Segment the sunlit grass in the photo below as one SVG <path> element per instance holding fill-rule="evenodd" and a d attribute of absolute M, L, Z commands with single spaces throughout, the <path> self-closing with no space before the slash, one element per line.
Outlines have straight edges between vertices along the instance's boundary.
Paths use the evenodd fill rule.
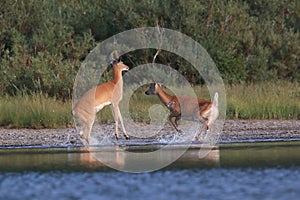
<path fill-rule="evenodd" d="M 281 82 L 279 83 L 264 83 L 245 85 L 238 85 L 226 86 L 227 106 L 226 119 L 300 119 L 300 83 Z M 53 128 L 74 126 L 73 118 L 71 114 L 71 100 L 64 102 L 61 100 L 41 94 L 34 94 L 30 95 L 24 94 L 19 94 L 15 96 L 0 96 L 0 126 L 15 128 L 27 127 L 28 128 Z M 148 88 L 144 86 L 135 91 L 129 101 L 129 115 L 134 121 L 143 122 L 150 122 L 149 109 L 155 104 L 161 104 L 159 100 L 156 96 L 148 96 L 143 93 Z M 97 114 L 97 120 L 101 123 L 113 123 L 114 121 L 111 106 L 107 106 Z M 209 99 L 209 94 L 206 86 L 195 86 L 194 89 L 199 98 Z M 125 112 L 123 117 L 128 117 Z M 122 103 L 121 105 L 121 113 L 122 111 Z"/>
<path fill-rule="evenodd" d="M 16 96 L 4 96 L 0 97 L 0 125 L 13 128 L 25 127 L 26 128 L 54 128 L 72 126 L 73 122 L 73 119 L 71 115 L 71 102 L 64 102 L 48 96 L 40 94 L 34 94 L 30 95 L 24 94 L 19 94 Z"/>
<path fill-rule="evenodd" d="M 262 83 L 258 84 L 242 85 L 228 86 L 226 90 L 227 98 L 227 118 L 252 119 L 300 119 L 300 83 L 280 82 L 282 83 Z"/>

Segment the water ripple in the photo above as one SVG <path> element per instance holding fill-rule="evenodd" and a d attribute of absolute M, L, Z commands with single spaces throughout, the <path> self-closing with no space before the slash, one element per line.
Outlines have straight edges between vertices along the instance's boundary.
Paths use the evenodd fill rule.
<path fill-rule="evenodd" d="M 232 169 L 219 168 L 190 170 L 192 169 L 180 170 L 171 170 L 159 171 L 151 173 L 135 174 L 131 174 L 112 171 L 106 172 L 70 172 L 56 171 L 43 173 L 39 172 L 5 173 L 0 174 L 0 199 L 101 199 L 112 199 L 114 198 L 131 199 L 223 199 L 296 199 L 300 194 L 300 167 L 290 167 L 288 168 L 240 168 Z"/>

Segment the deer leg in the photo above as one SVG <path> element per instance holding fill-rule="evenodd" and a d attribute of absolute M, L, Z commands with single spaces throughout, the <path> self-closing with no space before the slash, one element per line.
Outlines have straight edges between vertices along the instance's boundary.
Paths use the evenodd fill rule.
<path fill-rule="evenodd" d="M 210 117 L 207 121 L 207 132 L 210 133 L 210 130 L 212 125 L 216 120 L 216 118 Z"/>
<path fill-rule="evenodd" d="M 88 129 L 88 124 L 85 124 L 82 131 L 80 133 L 81 138 L 85 140 L 87 141 L 85 142 L 88 142 L 88 138 L 86 136 L 88 135 L 89 127 Z"/>
<path fill-rule="evenodd" d="M 205 121 L 201 129 L 200 128 L 200 132 L 196 134 L 195 139 L 197 141 L 201 140 L 200 139 L 200 136 L 202 132 L 203 131 L 204 131 L 207 126 Z M 206 131 L 205 132 L 206 134 Z"/>
<path fill-rule="evenodd" d="M 123 124 L 123 119 L 121 113 L 119 109 L 119 107 L 117 107 L 118 112 L 118 116 L 119 116 L 122 128 L 122 129 L 124 133 L 125 138 L 128 139 L 129 139 L 129 137 L 125 129 L 124 122 Z"/>
<path fill-rule="evenodd" d="M 175 124 L 177 128 L 177 130 L 176 128 L 177 132 L 182 133 L 182 130 L 178 129 L 178 120 L 180 119 L 180 115 L 179 115 L 175 117 Z"/>
<path fill-rule="evenodd" d="M 86 134 L 86 139 L 89 144 L 90 141 L 90 136 L 91 132 L 95 119 L 96 115 L 94 114 L 93 114 L 89 122 L 88 127 L 88 132 Z"/>
<path fill-rule="evenodd" d="M 86 134 L 84 134 L 86 131 L 86 126 L 88 126 L 84 123 L 83 127 L 81 128 L 79 133 L 80 137 L 84 139 L 84 135 Z"/>
<path fill-rule="evenodd" d="M 92 123 L 88 125 L 87 124 L 86 129 L 84 135 L 84 137 L 88 144 L 89 144 L 90 140 L 90 134 L 92 127 L 93 124 Z"/>
<path fill-rule="evenodd" d="M 201 133 L 204 131 L 205 131 L 205 135 L 207 133 L 208 125 L 207 126 L 208 120 L 203 118 L 203 117 L 200 116 L 199 119 L 201 121 L 205 120 L 201 129 L 200 128 L 200 132 L 196 135 L 195 139 L 198 141 L 199 141 Z"/>
<path fill-rule="evenodd" d="M 201 130 L 200 133 L 203 131 L 205 131 L 205 135 L 207 133 L 208 127 L 208 121 L 206 120 L 203 125 Z"/>
<path fill-rule="evenodd" d="M 113 105 L 113 111 L 115 123 L 115 136 L 118 141 L 118 134 L 119 136 L 118 131 L 118 107 Z"/>
<path fill-rule="evenodd" d="M 177 116 L 175 118 L 175 122 L 174 120 L 176 127 L 178 127 L 178 121 L 180 118 L 181 117 Z"/>
<path fill-rule="evenodd" d="M 90 133 L 94 122 L 95 116 L 90 120 L 88 120 L 84 122 L 84 125 L 82 129 L 79 134 L 80 134 L 81 138 L 85 139 L 88 144 L 89 144 L 90 140 Z"/>
<path fill-rule="evenodd" d="M 169 120 L 172 125 L 176 130 L 177 132 L 181 132 L 180 131 L 172 120 L 172 119 L 174 116 L 173 115 L 169 115 Z M 176 123 L 177 125 L 177 122 Z"/>

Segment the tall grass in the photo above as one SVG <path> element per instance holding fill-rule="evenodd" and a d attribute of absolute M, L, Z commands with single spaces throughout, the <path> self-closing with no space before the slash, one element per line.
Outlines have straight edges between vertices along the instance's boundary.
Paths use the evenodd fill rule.
<path fill-rule="evenodd" d="M 300 83 L 281 82 L 279 83 L 264 83 L 245 85 L 238 85 L 226 86 L 227 104 L 227 119 L 300 119 Z M 19 94 L 15 96 L 0 96 L 0 126 L 19 128 L 24 127 L 29 128 L 53 128 L 74 126 L 71 110 L 72 105 L 70 100 L 65 102 L 42 94 L 34 94 L 30 95 L 24 94 Z M 148 96 L 144 94 L 146 87 L 142 87 L 131 96 L 129 103 L 129 108 L 130 116 L 133 120 L 141 122 L 148 122 L 150 119 L 148 110 L 154 104 L 160 104 L 159 99 L 155 96 Z M 107 106 L 97 114 L 98 121 L 102 123 L 114 123 L 111 107 Z M 200 98 L 209 99 L 208 91 L 206 87 L 195 86 L 195 92 Z"/>
<path fill-rule="evenodd" d="M 281 82 L 279 83 L 263 83 L 246 85 L 242 85 L 228 86 L 226 91 L 227 97 L 227 118 L 252 119 L 300 119 L 300 83 Z"/>
<path fill-rule="evenodd" d="M 26 94 L 19 94 L 15 96 L 4 96 L 0 97 L 0 126 L 4 126 L 12 128 L 17 128 L 21 127 L 30 128 L 54 128 L 72 126 L 73 120 L 71 113 L 71 102 L 64 102 L 60 100 L 40 94 L 34 94 L 30 95 Z"/>
<path fill-rule="evenodd" d="M 284 82 L 272 83 L 268 82 L 266 83 L 232 85 L 226 85 L 226 92 L 227 101 L 226 118 L 228 119 L 300 119 L 300 84 L 296 82 L 293 83 L 289 82 Z M 142 87 L 133 94 L 129 102 L 130 116 L 133 120 L 138 121 L 147 122 L 150 120 L 148 112 L 150 107 L 154 104 L 161 104 L 158 98 L 154 96 L 148 96 L 144 94 L 147 87 Z M 203 86 L 195 86 L 194 89 L 197 97 L 209 100 L 210 96 L 207 87 Z M 104 115 L 112 123 L 113 119 L 110 108 L 103 112 L 98 119 L 101 121 L 105 120 Z"/>

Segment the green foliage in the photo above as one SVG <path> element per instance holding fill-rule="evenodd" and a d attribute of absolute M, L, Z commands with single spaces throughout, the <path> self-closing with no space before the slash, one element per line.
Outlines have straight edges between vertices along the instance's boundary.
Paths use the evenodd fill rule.
<path fill-rule="evenodd" d="M 300 81 L 299 45 L 300 41 L 299 33 L 300 27 L 300 5 L 297 0 L 285 1 L 278 0 L 268 1 L 199 1 L 195 0 L 181 1 L 177 0 L 167 1 L 156 1 L 148 0 L 144 1 L 128 0 L 120 1 L 100 0 L 92 0 L 88 1 L 80 0 L 69 1 L 63 0 L 43 0 L 39 1 L 23 0 L 14 1 L 2 0 L 0 6 L 0 95 L 8 94 L 12 95 L 19 92 L 34 93 L 42 92 L 56 98 L 67 99 L 71 97 L 73 85 L 77 71 L 90 50 L 94 48 L 97 43 L 117 33 L 133 28 L 158 25 L 184 33 L 200 43 L 208 52 L 215 62 L 225 82 L 232 84 L 279 80 Z M 161 52 L 155 61 L 171 66 L 183 74 L 191 83 L 198 84 L 204 83 L 200 75 L 183 59 L 167 52 Z M 156 50 L 143 50 L 129 53 L 125 56 L 125 60 L 132 66 L 151 62 Z"/>
<path fill-rule="evenodd" d="M 300 83 L 282 82 L 272 83 L 268 83 L 228 85 L 226 86 L 227 102 L 227 112 L 226 110 L 227 119 L 293 119 L 300 120 Z M 74 126 L 73 119 L 71 113 L 71 100 L 64 101 L 41 94 L 34 94 L 28 95 L 23 93 L 19 93 L 13 97 L 7 95 L 0 97 L 0 126 L 12 127 L 51 128 Z M 129 116 L 126 116 L 126 113 L 122 113 L 123 118 L 127 118 L 131 117 L 135 122 L 142 122 L 146 123 L 150 122 L 149 113 L 153 105 L 161 105 L 168 114 L 169 111 L 161 103 L 158 97 L 145 95 L 144 93 L 148 86 L 142 86 L 134 92 L 129 101 Z M 114 119 L 112 113 L 111 106 L 105 106 L 97 115 L 97 121 L 100 123 L 114 123 Z M 193 88 L 198 97 L 204 99 L 210 99 L 207 87 L 198 85 Z M 121 109 L 122 112 L 122 104 Z"/>
<path fill-rule="evenodd" d="M 0 27 L 1 56 L 0 65 L 1 70 L 0 75 L 1 80 L 0 85 L 0 93 L 15 94 L 21 91 L 29 93 L 42 92 L 60 98 L 70 98 L 74 80 L 78 69 L 86 55 L 95 45 L 94 39 L 90 30 L 85 30 L 80 33 L 75 33 L 74 27 L 64 22 L 68 19 L 62 15 L 54 1 L 45 1 L 36 2 L 32 1 L 15 1 L 17 2 L 6 1 L 2 2 L 1 8 Z"/>

